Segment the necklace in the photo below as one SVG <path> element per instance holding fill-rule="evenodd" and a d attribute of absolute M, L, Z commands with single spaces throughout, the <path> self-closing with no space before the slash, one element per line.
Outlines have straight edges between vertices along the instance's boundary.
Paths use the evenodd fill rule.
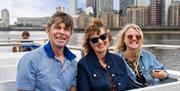
<path fill-rule="evenodd" d="M 139 65 L 139 57 L 141 56 L 136 56 L 130 59 L 131 58 L 127 58 L 127 56 L 124 56 L 128 64 L 133 70 L 135 73 L 135 74 L 139 75 L 138 67 Z"/>

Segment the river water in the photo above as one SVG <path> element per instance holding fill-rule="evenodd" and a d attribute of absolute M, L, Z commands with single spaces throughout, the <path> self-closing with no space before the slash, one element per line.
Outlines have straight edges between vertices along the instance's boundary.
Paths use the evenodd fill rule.
<path fill-rule="evenodd" d="M 164 64 L 167 69 L 177 70 L 180 71 L 180 48 L 146 48 L 144 49 L 148 50 L 154 54 L 160 62 Z M 150 44 L 159 44 L 172 45 L 176 45 L 180 46 L 180 32 L 144 32 L 145 41 L 144 43 L 145 45 Z M 0 37 L 1 41 L 4 40 L 12 39 L 16 39 L 21 38 L 21 35 L 22 31 L 0 31 Z M 68 44 L 69 45 L 77 46 L 81 46 L 83 37 L 83 32 L 73 32 L 70 40 Z M 48 38 L 45 32 L 46 31 L 30 31 L 30 39 L 46 39 Z M 6 53 L 11 52 L 12 46 L 6 46 L 4 47 L 0 46 L 0 54 L 2 53 Z M 113 41 L 112 46 L 114 46 L 114 41 L 116 37 L 115 35 L 116 35 L 118 31 L 113 31 L 112 33 L 113 37 Z M 1 59 L 0 61 L 2 61 Z"/>

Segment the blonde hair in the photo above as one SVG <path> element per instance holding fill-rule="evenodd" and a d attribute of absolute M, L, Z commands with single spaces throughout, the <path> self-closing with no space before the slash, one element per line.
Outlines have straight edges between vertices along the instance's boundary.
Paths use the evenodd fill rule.
<path fill-rule="evenodd" d="M 96 31 L 99 35 L 100 31 L 101 30 L 99 29 L 104 28 L 106 33 L 107 33 L 110 43 L 111 43 L 112 38 L 110 30 L 106 28 L 103 24 L 101 20 L 99 20 L 95 19 L 95 20 L 90 22 L 86 28 L 85 30 L 84 39 L 83 37 L 84 41 L 83 39 L 82 50 L 84 55 L 86 55 L 89 51 L 90 50 L 92 49 L 89 42 L 90 36 L 94 34 Z"/>
<path fill-rule="evenodd" d="M 124 38 L 126 33 L 129 28 L 134 28 L 140 35 L 142 39 L 142 43 L 139 49 L 140 50 L 141 50 L 144 40 L 143 32 L 142 32 L 141 28 L 137 25 L 133 23 L 128 23 L 130 24 L 127 24 L 123 27 L 121 31 L 119 31 L 119 33 L 117 35 L 117 39 L 114 50 L 115 53 L 122 51 L 125 51 L 126 50 L 126 46 L 124 42 Z"/>

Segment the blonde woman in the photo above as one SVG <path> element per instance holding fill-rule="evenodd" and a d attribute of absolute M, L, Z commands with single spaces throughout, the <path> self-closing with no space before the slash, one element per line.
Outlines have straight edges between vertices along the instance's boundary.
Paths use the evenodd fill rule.
<path fill-rule="evenodd" d="M 138 25 L 134 24 L 126 24 L 123 29 L 118 33 L 118 37 L 116 43 L 117 43 L 114 50 L 119 56 L 123 57 L 124 62 L 126 63 L 127 69 L 128 74 L 135 84 L 139 84 L 139 86 L 146 86 L 158 84 L 160 79 L 164 79 L 168 77 L 168 75 L 164 68 L 163 64 L 159 63 L 156 58 L 153 54 L 143 49 L 142 48 L 144 40 L 143 34 L 141 29 Z"/>

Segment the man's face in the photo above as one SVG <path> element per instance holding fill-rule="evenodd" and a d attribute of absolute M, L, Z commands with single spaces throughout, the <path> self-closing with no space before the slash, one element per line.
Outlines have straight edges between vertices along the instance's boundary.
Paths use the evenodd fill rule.
<path fill-rule="evenodd" d="M 70 38 L 71 32 L 72 31 L 71 28 L 67 28 L 64 23 L 60 23 L 58 24 L 53 24 L 47 32 L 51 42 L 52 47 L 63 48 L 68 42 Z"/>

